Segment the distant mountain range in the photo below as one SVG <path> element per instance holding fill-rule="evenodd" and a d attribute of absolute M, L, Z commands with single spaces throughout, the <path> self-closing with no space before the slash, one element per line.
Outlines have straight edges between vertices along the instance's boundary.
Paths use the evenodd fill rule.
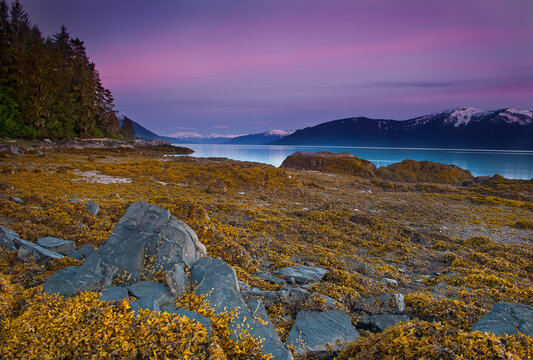
<path fill-rule="evenodd" d="M 179 132 L 177 133 L 161 137 L 166 140 L 168 140 L 174 143 L 202 144 L 220 144 L 224 143 L 229 140 L 236 137 L 243 136 L 243 134 L 237 135 L 229 135 L 213 134 L 206 136 L 198 133 L 190 132 Z"/>
<path fill-rule="evenodd" d="M 277 140 L 293 133 L 293 131 L 277 130 L 270 130 L 262 133 L 238 135 L 226 135 L 214 134 L 206 136 L 196 133 L 180 132 L 167 136 L 162 136 L 162 138 L 176 143 L 193 144 L 243 144 L 250 145 L 265 144 Z"/>
<path fill-rule="evenodd" d="M 533 150 L 533 112 L 529 110 L 523 110 L 511 108 L 489 111 L 467 107 L 448 110 L 403 121 L 384 119 L 374 119 L 363 117 L 347 118 L 328 122 L 296 131 L 292 134 L 270 143 L 277 145 L 312 145 L 365 146 L 440 147 L 468 148 L 513 149 Z"/>
<path fill-rule="evenodd" d="M 295 132 L 294 131 L 278 130 L 270 130 L 262 133 L 246 135 L 235 137 L 225 142 L 227 144 L 240 144 L 245 145 L 264 144 L 281 139 Z"/>
<path fill-rule="evenodd" d="M 236 144 L 251 145 L 262 144 L 285 145 L 344 146 L 381 146 L 471 148 L 533 150 L 533 111 L 510 108 L 486 111 L 470 107 L 447 110 L 407 120 L 373 119 L 365 117 L 355 117 L 331 121 L 296 131 L 272 130 L 257 134 L 235 135 L 226 135 L 214 134 L 207 136 L 196 133 L 180 132 L 167 136 L 159 136 L 132 120 L 137 138 L 169 140 L 173 143 L 190 144 Z M 124 117 L 119 117 L 121 125 Z"/>

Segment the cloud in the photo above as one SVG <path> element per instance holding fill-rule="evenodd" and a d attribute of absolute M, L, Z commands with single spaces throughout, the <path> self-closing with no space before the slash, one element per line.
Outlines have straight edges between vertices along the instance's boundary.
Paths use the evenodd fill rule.
<path fill-rule="evenodd" d="M 216 125 L 218 126 L 213 126 L 213 128 L 218 129 L 229 129 L 229 126 L 221 125 Z"/>

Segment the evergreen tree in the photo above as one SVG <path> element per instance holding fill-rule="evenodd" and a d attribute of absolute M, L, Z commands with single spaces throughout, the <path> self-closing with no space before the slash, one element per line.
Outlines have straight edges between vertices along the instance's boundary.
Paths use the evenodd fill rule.
<path fill-rule="evenodd" d="M 103 86 L 94 64 L 88 58 L 83 42 L 77 38 L 72 39 L 65 26 L 51 38 L 44 39 L 37 27 L 31 25 L 29 18 L 18 0 L 9 7 L 5 0 L 0 0 L 0 136 L 71 138 L 79 136 L 83 137 L 104 136 L 120 136 L 120 129 L 113 103 L 111 92 Z"/>
<path fill-rule="evenodd" d="M 125 117 L 122 124 L 121 131 L 122 136 L 126 139 L 127 139 L 131 140 L 135 138 L 135 132 L 134 130 L 132 120 L 127 117 Z"/>

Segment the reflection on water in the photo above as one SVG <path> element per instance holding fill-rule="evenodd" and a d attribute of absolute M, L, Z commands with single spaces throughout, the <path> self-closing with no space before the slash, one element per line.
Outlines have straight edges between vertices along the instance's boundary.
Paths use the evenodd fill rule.
<path fill-rule="evenodd" d="M 462 168 L 470 170 L 474 176 L 479 176 L 499 174 L 507 178 L 522 179 L 528 179 L 533 178 L 533 151 L 469 149 L 447 149 L 411 148 L 359 147 L 313 146 L 256 145 L 231 145 L 209 144 L 175 144 L 188 147 L 196 152 L 191 156 L 200 157 L 224 157 L 235 160 L 261 162 L 279 166 L 288 155 L 298 151 L 316 152 L 321 151 L 329 151 L 334 153 L 349 152 L 361 158 L 369 160 L 377 166 L 384 166 L 407 159 L 420 160 L 426 160 L 448 164 L 454 164 Z"/>

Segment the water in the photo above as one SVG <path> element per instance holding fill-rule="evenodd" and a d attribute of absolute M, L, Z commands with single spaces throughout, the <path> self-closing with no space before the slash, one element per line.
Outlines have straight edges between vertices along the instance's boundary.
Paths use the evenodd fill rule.
<path fill-rule="evenodd" d="M 533 151 L 507 150 L 420 148 L 360 147 L 319 146 L 258 145 L 235 145 L 213 144 L 175 144 L 179 146 L 184 146 L 192 149 L 196 152 L 191 156 L 200 157 L 224 157 L 235 160 L 260 162 L 279 166 L 288 155 L 298 151 L 316 152 L 321 151 L 327 151 L 335 153 L 349 152 L 363 159 L 369 160 L 377 166 L 384 166 L 407 159 L 424 160 L 448 164 L 453 164 L 470 171 L 475 176 L 481 176 L 498 174 L 511 179 L 533 179 Z"/>

